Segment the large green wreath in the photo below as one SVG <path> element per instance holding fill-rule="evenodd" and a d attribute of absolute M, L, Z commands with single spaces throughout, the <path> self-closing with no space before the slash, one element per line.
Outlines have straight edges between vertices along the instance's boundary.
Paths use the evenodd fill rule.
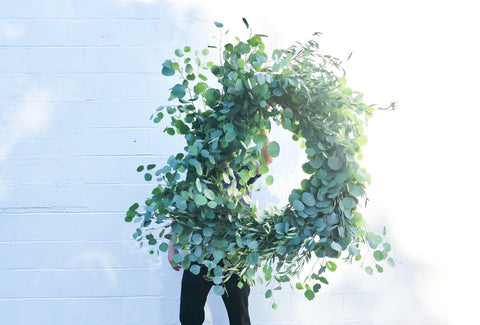
<path fill-rule="evenodd" d="M 210 50 L 192 51 L 189 46 L 175 51 L 176 59 L 163 62 L 162 74 L 166 76 L 180 75 L 180 82 L 172 87 L 169 100 L 177 100 L 179 104 L 158 108 L 152 119 L 158 124 L 169 113 L 171 121 L 164 131 L 170 135 L 179 134 L 184 136 L 187 144 L 184 151 L 169 158 L 166 166 L 158 169 L 155 164 L 138 167 L 137 172 L 144 172 L 145 180 L 150 181 L 156 176 L 158 183 L 141 212 L 138 202 L 131 206 L 124 220 L 140 224 L 133 236 L 138 242 L 147 242 L 151 254 L 168 251 L 168 240 L 172 240 L 179 252 L 173 260 L 196 275 L 203 264 L 209 269 L 208 278 L 214 282 L 214 292 L 220 295 L 224 293 L 223 283 L 234 273 L 251 285 L 257 281 L 266 282 L 268 298 L 285 283 L 300 275 L 302 268 L 308 264 L 310 269 L 304 278 L 297 280 L 296 285 L 310 301 L 323 284 L 329 284 L 324 275 L 327 270 L 334 271 L 338 267 L 334 261 L 342 256 L 349 262 L 362 260 L 363 247 L 372 256 L 371 263 L 362 264 L 367 273 L 382 272 L 381 262 L 394 263 L 389 254 L 391 248 L 382 236 L 366 230 L 364 218 L 356 209 L 365 197 L 365 186 L 370 177 L 357 161 L 361 159 L 361 147 L 368 140 L 363 133 L 364 120 L 371 116 L 375 108 L 362 102 L 362 95 L 347 88 L 340 60 L 320 53 L 317 42 L 298 43 L 286 50 L 275 50 L 270 57 L 266 54 L 262 35 L 254 34 L 245 42 L 237 39 L 236 43 L 220 44 L 220 63 L 203 62 Z M 300 188 L 292 190 L 287 205 L 281 209 L 273 208 L 263 211 L 249 205 L 248 192 L 253 188 L 247 182 L 258 174 L 269 174 L 261 152 L 268 139 L 261 131 L 270 129 L 273 121 L 292 133 L 294 141 L 300 140 L 309 160 L 302 167 L 308 178 L 301 181 Z M 280 145 L 273 140 L 267 148 L 272 157 L 279 155 Z M 207 75 L 212 75 L 219 81 L 220 89 L 209 86 Z M 265 178 L 268 185 L 273 179 L 271 175 Z M 221 30 L 223 24 L 215 23 Z"/>

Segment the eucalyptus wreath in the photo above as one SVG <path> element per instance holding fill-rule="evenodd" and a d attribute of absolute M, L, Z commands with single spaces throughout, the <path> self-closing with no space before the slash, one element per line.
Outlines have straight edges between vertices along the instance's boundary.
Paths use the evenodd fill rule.
<path fill-rule="evenodd" d="M 339 59 L 321 53 L 318 42 L 296 43 L 286 50 L 275 49 L 270 56 L 266 54 L 262 34 L 251 34 L 246 42 L 237 38 L 235 42 L 195 51 L 188 46 L 175 50 L 175 60 L 165 60 L 162 66 L 162 75 L 179 77 L 179 81 L 170 90 L 169 100 L 176 104 L 159 107 L 150 119 L 159 124 L 168 114 L 170 121 L 164 131 L 171 136 L 177 134 L 185 137 L 186 145 L 183 151 L 169 158 L 166 165 L 160 168 L 153 164 L 139 166 L 137 172 L 143 172 L 146 181 L 157 180 L 157 185 L 143 207 L 135 202 L 127 211 L 125 220 L 138 222 L 138 227 L 133 235 L 135 240 L 148 245 L 150 254 L 167 252 L 169 239 L 179 251 L 173 261 L 197 275 L 202 264 L 209 269 L 207 276 L 214 284 L 214 292 L 220 296 L 224 293 L 223 283 L 236 273 L 249 285 L 259 281 L 266 284 L 265 298 L 272 298 L 273 290 L 281 289 L 282 283 L 296 281 L 295 287 L 304 291 L 305 298 L 312 300 L 323 284 L 327 284 L 326 271 L 336 271 L 339 258 L 347 262 L 359 261 L 367 273 L 383 272 L 383 263 L 394 266 L 390 244 L 384 240 L 385 232 L 378 234 L 367 229 L 365 220 L 357 208 L 366 201 L 365 188 L 371 177 L 358 163 L 362 156 L 361 148 L 367 141 L 363 125 L 376 108 L 362 102 L 362 94 L 346 87 L 345 72 Z M 250 204 L 248 193 L 253 189 L 249 181 L 258 174 L 266 175 L 265 182 L 270 185 L 274 180 L 261 153 L 268 140 L 263 131 L 271 129 L 274 122 L 292 133 L 293 140 L 300 142 L 309 160 L 301 167 L 308 178 L 301 181 L 298 188 L 292 190 L 287 205 L 282 208 L 272 207 L 263 211 Z M 267 152 L 273 157 L 279 156 L 279 142 L 270 141 Z M 219 52 L 219 62 L 206 61 L 212 48 Z M 214 87 L 208 84 L 209 78 L 219 81 Z M 215 23 L 221 34 L 225 34 L 221 23 Z"/>

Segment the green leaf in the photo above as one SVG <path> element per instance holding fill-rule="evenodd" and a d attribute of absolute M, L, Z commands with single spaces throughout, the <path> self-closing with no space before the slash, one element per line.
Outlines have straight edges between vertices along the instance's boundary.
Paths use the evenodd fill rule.
<path fill-rule="evenodd" d="M 220 285 L 214 285 L 213 288 L 214 293 L 219 296 L 222 296 L 225 292 L 224 288 Z"/>
<path fill-rule="evenodd" d="M 214 23 L 217 28 L 222 28 L 223 26 L 223 24 L 219 22 L 217 22 L 215 21 Z"/>
<path fill-rule="evenodd" d="M 175 70 L 171 67 L 166 67 L 164 66 L 161 71 L 164 76 L 173 76 L 175 74 Z"/>
<path fill-rule="evenodd" d="M 200 152 L 200 148 L 196 147 L 198 146 L 188 146 L 187 150 L 190 155 L 195 156 L 199 154 Z"/>
<path fill-rule="evenodd" d="M 292 204 L 292 206 L 295 210 L 299 211 L 303 211 L 305 208 L 304 204 L 299 200 L 297 199 L 295 199 Z"/>
<path fill-rule="evenodd" d="M 320 282 L 321 282 L 328 285 L 329 284 L 328 280 L 324 277 L 323 276 L 319 278 Z"/>
<path fill-rule="evenodd" d="M 275 141 L 271 141 L 268 145 L 268 153 L 270 156 L 274 158 L 278 156 L 280 152 L 280 145 Z"/>
<path fill-rule="evenodd" d="M 135 203 L 131 205 L 129 209 L 130 210 L 134 211 L 135 210 L 139 207 L 139 204 L 137 203 Z"/>
<path fill-rule="evenodd" d="M 199 233 L 195 233 L 194 235 L 193 233 L 192 240 L 193 244 L 198 245 L 202 242 L 203 238 Z"/>
<path fill-rule="evenodd" d="M 184 86 L 180 84 L 176 84 L 172 89 L 171 94 L 177 98 L 181 99 L 182 98 L 186 95 L 186 91 Z"/>
<path fill-rule="evenodd" d="M 175 52 L 174 52 L 177 57 L 183 57 L 184 55 L 183 51 L 180 49 L 176 49 Z"/>
<path fill-rule="evenodd" d="M 299 290 L 303 290 L 303 284 L 301 282 L 297 282 L 296 284 L 296 288 Z"/>
<path fill-rule="evenodd" d="M 369 267 L 365 267 L 365 270 L 367 274 L 371 275 L 373 274 L 373 270 L 372 267 L 368 266 Z"/>
<path fill-rule="evenodd" d="M 195 94 L 198 95 L 199 95 L 205 92 L 208 87 L 208 86 L 205 82 L 201 82 L 197 84 L 196 84 L 193 89 Z"/>
<path fill-rule="evenodd" d="M 202 193 L 203 191 L 203 186 L 201 180 L 198 178 L 196 178 L 195 182 L 195 186 L 198 192 Z"/>
<path fill-rule="evenodd" d="M 214 201 L 209 201 L 207 204 L 207 206 L 211 208 L 211 209 L 215 209 L 216 208 L 218 204 Z"/>
<path fill-rule="evenodd" d="M 313 207 L 316 203 L 315 197 L 310 193 L 309 192 L 306 192 L 302 193 L 302 200 L 304 204 L 308 206 Z"/>
<path fill-rule="evenodd" d="M 315 297 L 315 293 L 311 290 L 306 290 L 304 293 L 305 297 L 310 301 L 314 299 Z"/>
<path fill-rule="evenodd" d="M 206 198 L 210 200 L 214 200 L 216 196 L 215 197 L 215 193 L 211 190 L 209 189 L 205 189 L 203 193 L 203 194 Z"/>
<path fill-rule="evenodd" d="M 257 262 L 259 258 L 259 253 L 255 251 L 247 255 L 247 256 L 246 260 L 249 265 L 256 265 Z"/>
<path fill-rule="evenodd" d="M 182 198 L 181 198 L 177 201 L 176 205 L 179 210 L 181 210 L 186 211 L 188 207 L 186 200 Z"/>
<path fill-rule="evenodd" d="M 378 250 L 377 250 L 375 251 L 374 251 L 373 255 L 376 261 L 380 261 L 384 259 L 384 255 L 382 251 Z"/>
<path fill-rule="evenodd" d="M 265 180 L 265 183 L 268 185 L 272 185 L 274 181 L 274 179 L 272 175 L 268 175 Z"/>
<path fill-rule="evenodd" d="M 137 172 L 142 172 L 144 170 L 144 166 L 142 165 L 137 167 Z"/>
<path fill-rule="evenodd" d="M 390 250 L 392 249 L 390 244 L 388 242 L 384 242 L 382 245 L 384 248 L 386 252 L 392 251 Z"/>
<path fill-rule="evenodd" d="M 258 173 L 261 175 L 265 174 L 269 172 L 269 168 L 268 167 L 265 163 L 264 159 L 261 159 L 261 163 L 258 167 Z"/>
<path fill-rule="evenodd" d="M 152 234 L 148 234 L 146 237 L 148 240 L 148 244 L 151 245 L 156 245 L 157 243 L 157 241 Z"/>
<path fill-rule="evenodd" d="M 239 68 L 243 69 L 245 67 L 245 63 L 242 58 L 238 58 L 237 60 L 237 64 Z M 243 89 L 243 85 L 240 89 L 240 90 Z M 240 80 L 240 84 L 241 86 L 241 82 Z M 238 79 L 237 82 L 239 81 Z"/>
<path fill-rule="evenodd" d="M 206 227 L 208 228 L 203 228 L 202 233 L 203 231 L 203 235 L 206 237 L 209 237 L 213 235 L 214 231 L 212 228 Z"/>
<path fill-rule="evenodd" d="M 237 80 L 235 84 L 235 90 L 237 93 L 241 93 L 243 91 L 243 87 L 242 80 L 238 79 Z"/>
<path fill-rule="evenodd" d="M 225 140 L 228 142 L 232 142 L 234 139 L 235 141 L 236 135 L 235 131 L 231 130 L 228 130 L 225 135 Z"/>
<path fill-rule="evenodd" d="M 289 108 L 287 108 L 283 110 L 283 116 L 286 116 L 284 117 L 290 119 L 293 118 L 293 111 Z"/>
<path fill-rule="evenodd" d="M 258 242 L 255 240 L 250 240 L 252 241 L 248 242 L 247 246 L 251 249 L 253 250 L 258 248 Z"/>
<path fill-rule="evenodd" d="M 247 29 L 248 27 L 249 29 L 249 25 L 246 19 L 244 18 L 242 18 L 243 21 Z"/>
<path fill-rule="evenodd" d="M 204 149 L 202 149 L 200 153 L 203 157 L 208 158 L 210 155 L 209 151 Z"/>
<path fill-rule="evenodd" d="M 166 60 L 162 65 L 162 74 L 165 76 L 172 76 L 175 74 L 175 70 L 173 66 L 173 64 L 171 60 Z"/>
<path fill-rule="evenodd" d="M 192 74 L 194 70 L 193 71 L 193 66 L 191 64 L 187 64 L 185 67 L 185 72 L 188 74 Z"/>
<path fill-rule="evenodd" d="M 267 143 L 268 139 L 264 134 L 256 134 L 253 138 L 254 143 L 260 148 L 261 148 Z"/>
<path fill-rule="evenodd" d="M 192 264 L 190 268 L 191 269 L 189 269 L 192 274 L 197 275 L 200 273 L 201 267 L 197 264 Z"/>
<path fill-rule="evenodd" d="M 389 257 L 387 260 L 387 264 L 391 267 L 394 267 L 395 266 L 395 262 L 393 258 Z"/>
<path fill-rule="evenodd" d="M 276 87 L 273 91 L 273 95 L 279 97 L 283 95 L 283 91 L 281 89 L 277 88 Z"/>
<path fill-rule="evenodd" d="M 357 197 L 362 196 L 364 192 L 363 191 L 363 187 L 360 185 L 355 184 L 351 184 L 348 186 L 348 190 L 350 194 Z"/>
<path fill-rule="evenodd" d="M 126 221 L 127 222 L 131 222 L 136 215 L 135 211 L 130 210 L 126 212 L 125 222 Z"/>
<path fill-rule="evenodd" d="M 168 248 L 168 244 L 164 242 L 160 244 L 159 247 L 160 251 L 165 252 L 167 252 Z"/>
<path fill-rule="evenodd" d="M 368 240 L 368 242 L 369 246 L 373 249 L 375 249 L 381 244 L 383 240 L 381 236 L 377 235 L 372 235 Z"/>
<path fill-rule="evenodd" d="M 232 52 L 234 48 L 232 44 L 231 43 L 227 43 L 225 46 L 225 50 L 228 52 Z"/>
<path fill-rule="evenodd" d="M 315 169 L 316 169 L 320 168 L 323 164 L 323 159 L 322 159 L 318 157 L 315 158 L 309 161 L 309 164 Z"/>
<path fill-rule="evenodd" d="M 342 160 L 339 158 L 335 156 L 331 156 L 330 158 L 329 156 L 327 163 L 329 167 L 333 170 L 338 170 L 342 168 L 343 164 Z"/>
<path fill-rule="evenodd" d="M 360 255 L 360 249 L 354 246 L 349 246 L 348 250 L 350 255 L 357 256 L 359 253 Z"/>
<path fill-rule="evenodd" d="M 356 205 L 356 203 L 354 199 L 350 197 L 346 197 L 341 200 L 342 205 L 347 209 L 353 209 Z"/>
<path fill-rule="evenodd" d="M 146 173 L 144 176 L 144 179 L 147 181 L 151 181 L 152 179 L 152 175 L 150 173 Z"/>
<path fill-rule="evenodd" d="M 194 200 L 196 205 L 198 206 L 202 206 L 206 204 L 207 204 L 208 200 L 201 194 L 196 194 Z"/>
<path fill-rule="evenodd" d="M 333 250 L 334 248 L 334 250 L 339 252 L 342 251 L 342 247 L 339 243 L 335 242 L 332 242 L 331 245 L 330 245 Z"/>
<path fill-rule="evenodd" d="M 148 165 L 147 166 L 147 170 L 150 170 L 156 167 L 156 165 L 154 164 L 150 164 Z"/>
<path fill-rule="evenodd" d="M 173 257 L 173 261 L 176 263 L 180 263 L 183 259 L 183 256 L 182 255 L 177 253 L 177 255 L 176 253 Z"/>
<path fill-rule="evenodd" d="M 206 103 L 207 106 L 214 107 L 216 106 L 218 100 L 220 99 L 221 95 L 218 89 L 212 88 L 210 88 L 205 91 L 204 96 Z"/>
<path fill-rule="evenodd" d="M 328 261 L 327 263 L 326 261 L 326 265 L 327 269 L 328 269 L 332 272 L 333 272 L 337 269 L 337 265 L 333 262 L 332 261 Z"/>
<path fill-rule="evenodd" d="M 265 298 L 267 298 L 267 299 L 271 297 L 272 295 L 272 291 L 273 290 L 269 289 L 265 292 Z"/>

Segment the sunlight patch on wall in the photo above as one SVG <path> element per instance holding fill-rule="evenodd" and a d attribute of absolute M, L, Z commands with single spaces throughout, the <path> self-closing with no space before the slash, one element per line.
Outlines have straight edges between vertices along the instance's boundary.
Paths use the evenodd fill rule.
<path fill-rule="evenodd" d="M 68 268 L 81 268 L 88 269 L 97 268 L 103 271 L 110 285 L 117 285 L 118 279 L 115 269 L 119 266 L 117 262 L 113 256 L 109 252 L 105 251 L 97 250 L 88 250 L 76 255 L 72 256 L 70 260 L 66 264 Z"/>
<path fill-rule="evenodd" d="M 0 130 L 0 137 L 2 140 L 0 144 L 0 162 L 6 159 L 15 147 L 24 139 L 36 135 L 46 127 L 51 118 L 52 106 L 50 96 L 46 91 L 32 90 L 26 94 L 24 98 L 19 102 L 9 107 L 2 108 L 2 112 L 0 116 L 0 124 L 2 127 Z"/>
<path fill-rule="evenodd" d="M 2 39 L 9 42 L 18 39 L 24 35 L 25 33 L 25 27 L 23 23 L 15 22 L 9 22 L 3 21 L 5 22 L 0 22 L 0 42 Z"/>

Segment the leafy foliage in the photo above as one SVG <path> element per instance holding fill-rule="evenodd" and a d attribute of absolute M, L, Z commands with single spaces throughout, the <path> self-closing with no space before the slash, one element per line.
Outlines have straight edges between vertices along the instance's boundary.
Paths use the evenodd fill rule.
<path fill-rule="evenodd" d="M 363 132 L 364 121 L 371 116 L 375 108 L 363 103 L 361 94 L 347 87 L 340 60 L 320 53 L 318 42 L 297 43 L 286 50 L 274 50 L 270 56 L 266 54 L 262 35 L 254 34 L 248 40 L 220 45 L 220 62 L 205 61 L 210 49 L 193 52 L 189 46 L 175 51 L 176 60 L 165 60 L 161 71 L 164 76 L 179 76 L 181 80 L 172 87 L 169 100 L 178 104 L 158 108 L 152 119 L 156 123 L 169 116 L 170 122 L 164 131 L 170 135 L 182 135 L 186 141 L 184 151 L 170 157 L 166 165 L 153 171 L 156 165 L 139 166 L 137 172 L 145 172 L 145 181 L 152 181 L 154 174 L 158 183 L 145 203 L 145 211 L 141 211 L 138 203 L 133 204 L 127 212 L 125 220 L 138 222 L 139 226 L 133 236 L 137 241 L 148 243 L 151 254 L 167 251 L 166 241 L 171 240 L 180 251 L 173 260 L 194 273 L 199 273 L 199 265 L 205 265 L 209 271 L 208 276 L 214 283 L 214 293 L 223 294 L 222 283 L 235 273 L 252 285 L 258 279 L 272 287 L 265 294 L 266 299 L 272 297 L 272 290 L 280 290 L 281 284 L 299 276 L 302 269 L 313 259 L 317 260 L 303 281 L 296 284 L 296 289 L 303 290 L 306 298 L 312 301 L 322 285 L 329 284 L 323 273 L 337 270 L 336 261 L 344 251 L 346 261 L 362 261 L 362 248 L 371 249 L 375 270 L 383 272 L 382 261 L 393 267 L 394 263 L 389 254 L 392 248 L 380 235 L 367 231 L 364 218 L 356 209 L 365 197 L 365 187 L 370 181 L 370 175 L 357 163 L 361 158 L 361 147 L 368 140 Z M 274 122 L 291 132 L 293 140 L 300 141 L 309 159 L 301 168 L 309 176 L 289 195 L 289 203 L 281 209 L 273 208 L 263 212 L 249 205 L 249 180 L 258 174 L 266 174 L 266 184 L 274 183 L 260 151 L 268 141 L 261 131 L 270 128 Z M 267 149 L 273 158 L 280 153 L 280 144 L 272 140 Z M 218 81 L 219 87 L 211 87 L 207 80 L 212 77 Z M 366 265 L 365 272 L 373 274 L 373 266 Z M 224 25 L 215 23 L 220 30 Z"/>

